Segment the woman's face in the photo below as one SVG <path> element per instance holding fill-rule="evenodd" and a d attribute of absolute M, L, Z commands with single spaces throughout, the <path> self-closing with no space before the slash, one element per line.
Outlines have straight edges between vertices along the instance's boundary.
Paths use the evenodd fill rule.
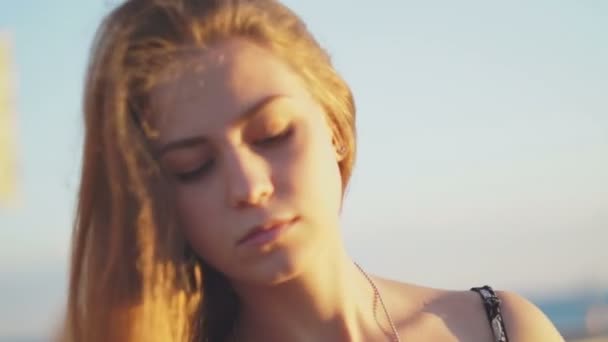
<path fill-rule="evenodd" d="M 155 147 L 160 155 L 161 162 L 174 183 L 179 217 L 191 246 L 208 263 L 236 282 L 276 283 L 293 276 L 320 253 L 339 242 L 338 221 L 342 190 L 337 154 L 324 110 L 312 97 L 299 76 L 266 49 L 244 40 L 226 40 L 198 56 L 196 62 L 204 67 L 192 67 L 170 82 L 156 88 L 152 93 L 155 115 L 154 122 L 159 132 Z"/>

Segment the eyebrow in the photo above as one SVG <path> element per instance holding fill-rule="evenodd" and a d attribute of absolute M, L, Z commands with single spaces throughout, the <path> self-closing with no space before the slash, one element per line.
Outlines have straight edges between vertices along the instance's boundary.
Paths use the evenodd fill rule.
<path fill-rule="evenodd" d="M 165 154 L 173 150 L 191 147 L 208 143 L 208 139 L 202 136 L 192 136 L 171 141 L 161 146 L 157 151 L 157 157 L 160 158 Z M 250 107 L 241 115 L 230 124 L 230 128 L 238 125 L 249 120 L 253 117 L 258 114 L 266 107 L 275 101 L 286 96 L 278 94 L 279 95 L 271 95 L 264 98 Z"/>

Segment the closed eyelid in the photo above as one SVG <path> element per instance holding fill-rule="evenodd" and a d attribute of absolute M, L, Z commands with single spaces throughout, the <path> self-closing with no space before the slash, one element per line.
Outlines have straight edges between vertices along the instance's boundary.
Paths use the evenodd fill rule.
<path fill-rule="evenodd" d="M 204 148 L 199 148 L 193 147 L 189 149 L 180 149 L 164 155 L 161 160 L 163 165 L 173 170 L 178 170 L 189 169 L 196 165 L 204 162 L 212 158 L 210 152 Z"/>
<path fill-rule="evenodd" d="M 247 122 L 251 122 L 255 118 L 265 113 L 264 109 L 277 100 L 287 97 L 284 95 L 272 95 L 267 97 L 266 97 L 251 107 L 242 115 L 237 118 L 234 122 L 230 123 L 230 127 L 237 127 L 241 126 Z M 197 145 L 205 145 L 209 144 L 209 139 L 204 136 L 192 136 L 167 142 L 159 147 L 156 152 L 157 158 L 162 158 L 163 155 L 173 150 L 193 147 Z"/>
<path fill-rule="evenodd" d="M 275 134 L 279 133 L 289 126 L 289 120 L 283 115 L 275 115 L 269 114 L 267 115 L 263 115 L 256 119 L 252 121 L 244 131 L 244 136 L 253 136 L 254 138 L 258 138 L 265 135 L 271 134 Z"/>

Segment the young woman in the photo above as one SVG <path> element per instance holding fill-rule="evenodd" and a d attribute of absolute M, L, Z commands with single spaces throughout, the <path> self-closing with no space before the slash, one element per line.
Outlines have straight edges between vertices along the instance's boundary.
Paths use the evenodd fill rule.
<path fill-rule="evenodd" d="M 536 307 L 516 294 L 481 288 L 470 291 L 439 290 L 383 279 L 367 274 L 346 254 L 339 226 L 339 213 L 355 157 L 355 108 L 350 89 L 333 68 L 329 58 L 296 15 L 274 0 L 127 0 L 104 20 L 94 43 L 85 90 L 85 140 L 82 177 L 73 242 L 69 297 L 64 341 L 430 341 L 563 341 L 552 325 Z"/>

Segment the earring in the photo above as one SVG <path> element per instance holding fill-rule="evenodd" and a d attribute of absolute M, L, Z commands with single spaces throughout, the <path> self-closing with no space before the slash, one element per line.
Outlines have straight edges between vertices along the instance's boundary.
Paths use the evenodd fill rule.
<path fill-rule="evenodd" d="M 345 154 L 347 150 L 346 146 L 342 145 L 338 148 L 338 150 L 337 151 L 339 155 L 343 155 Z"/>

